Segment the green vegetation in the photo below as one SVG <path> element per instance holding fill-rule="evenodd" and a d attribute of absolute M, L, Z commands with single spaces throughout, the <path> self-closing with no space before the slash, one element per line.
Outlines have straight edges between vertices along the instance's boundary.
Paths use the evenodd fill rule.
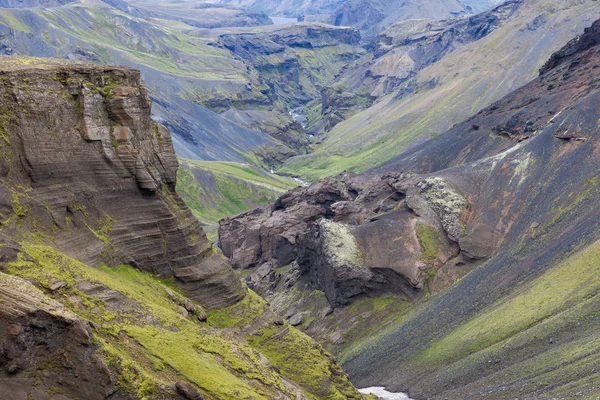
<path fill-rule="evenodd" d="M 17 18 L 10 10 L 6 9 L 0 9 L 0 18 L 4 24 L 15 30 L 28 33 L 32 33 L 30 27 Z"/>
<path fill-rule="evenodd" d="M 262 330 L 259 334 L 253 336 L 248 339 L 250 345 L 265 355 L 273 365 L 279 369 L 284 375 L 299 383 L 308 390 L 308 397 L 315 400 L 320 399 L 343 400 L 347 399 L 360 398 L 351 387 L 347 377 L 339 366 L 331 363 L 331 356 L 325 350 L 306 335 L 291 327 L 273 327 Z"/>
<path fill-rule="evenodd" d="M 94 228 L 88 225 L 88 229 L 100 240 L 106 244 L 110 246 L 110 233 L 113 229 L 114 221 L 109 215 L 105 214 L 104 218 L 103 218 L 97 222 L 97 226 Z"/>
<path fill-rule="evenodd" d="M 335 331 L 338 325 L 343 326 L 346 343 L 336 347 L 336 356 L 341 364 L 360 354 L 368 351 L 369 347 L 384 337 L 386 333 L 395 328 L 414 311 L 414 305 L 401 296 L 387 295 L 388 296 L 368 297 L 357 300 L 342 310 L 347 314 L 342 318 L 336 318 L 339 322 L 329 331 Z M 349 326 L 345 326 L 348 321 L 356 321 Z"/>
<path fill-rule="evenodd" d="M 236 326 L 244 326 L 250 324 L 255 319 L 263 315 L 268 310 L 268 305 L 264 299 L 249 289 L 248 292 L 244 299 L 237 303 L 227 308 L 222 309 L 209 312 L 207 321 L 212 326 L 219 328 L 228 328 Z"/>
<path fill-rule="evenodd" d="M 294 182 L 268 173 L 255 167 L 234 163 L 202 161 L 180 159 L 181 165 L 178 171 L 177 191 L 194 215 L 201 221 L 207 223 L 215 223 L 222 218 L 240 213 L 252 208 L 262 205 L 274 200 L 283 192 L 297 186 Z"/>
<path fill-rule="evenodd" d="M 423 261 L 429 264 L 434 264 L 438 259 L 438 250 L 440 246 L 439 242 L 438 233 L 434 228 L 427 225 L 421 223 L 417 223 L 415 229 L 419 243 L 421 247 Z"/>
<path fill-rule="evenodd" d="M 58 280 L 65 284 L 60 290 L 49 293 L 73 312 L 95 323 L 94 339 L 100 347 L 102 356 L 110 367 L 118 372 L 118 384 L 120 388 L 143 399 L 161 399 L 160 388 L 171 385 L 182 376 L 198 386 L 207 395 L 218 398 L 260 399 L 273 398 L 275 389 L 293 397 L 282 381 L 282 376 L 294 380 L 307 389 L 310 398 L 322 398 L 321 393 L 331 394 L 333 399 L 351 398 L 357 394 L 344 374 L 314 341 L 292 328 L 274 325 L 270 320 L 267 303 L 251 291 L 245 299 L 230 308 L 209 312 L 208 323 L 200 323 L 191 317 L 184 318 L 179 305 L 190 301 L 172 288 L 172 284 L 125 265 L 95 268 L 82 263 L 45 244 L 22 242 L 23 253 L 7 266 L 7 272 L 36 282 L 45 289 Z M 116 291 L 127 299 L 127 303 L 111 306 L 95 295 L 87 295 L 75 286 L 83 281 L 102 285 L 107 290 Z M 260 326 L 259 334 L 246 336 L 251 346 L 246 345 L 241 331 L 247 325 Z M 279 369 L 273 369 L 263 363 L 257 350 L 265 348 L 267 358 Z M 265 331 L 277 336 L 263 341 Z M 312 365 L 314 369 L 304 369 L 303 365 Z M 73 298 L 80 298 L 79 307 Z"/>

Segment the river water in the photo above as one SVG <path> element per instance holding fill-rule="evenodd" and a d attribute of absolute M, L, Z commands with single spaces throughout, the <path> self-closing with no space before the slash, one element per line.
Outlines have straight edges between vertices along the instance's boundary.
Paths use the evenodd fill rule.
<path fill-rule="evenodd" d="M 276 16 L 270 16 L 271 20 L 273 21 L 274 25 L 281 25 L 291 23 L 296 23 L 297 21 L 297 19 L 296 18 L 292 18 Z"/>
<path fill-rule="evenodd" d="M 406 394 L 402 393 L 394 393 L 386 391 L 384 387 L 368 387 L 370 388 L 359 389 L 359 392 L 366 394 L 373 394 L 385 400 L 411 400 Z"/>

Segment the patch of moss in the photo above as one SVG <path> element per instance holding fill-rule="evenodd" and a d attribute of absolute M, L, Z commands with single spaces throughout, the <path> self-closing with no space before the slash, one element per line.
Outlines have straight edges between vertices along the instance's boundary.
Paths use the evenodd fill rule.
<path fill-rule="evenodd" d="M 110 234 L 113 228 L 114 223 L 114 219 L 107 214 L 105 214 L 103 218 L 99 220 L 94 228 L 88 225 L 87 226 L 90 231 L 100 240 L 106 244 L 110 246 Z"/>
<path fill-rule="evenodd" d="M 433 264 L 438 258 L 438 254 L 439 244 L 438 234 L 435 229 L 427 225 L 421 223 L 417 223 L 415 227 L 416 234 L 421 248 L 422 255 L 423 261 L 429 264 Z"/>
<path fill-rule="evenodd" d="M 248 290 L 247 295 L 239 302 L 227 308 L 208 312 L 208 323 L 212 326 L 220 328 L 224 328 L 236 326 L 242 326 L 250 324 L 253 320 L 261 316 L 268 308 L 266 301 L 251 290 Z"/>
<path fill-rule="evenodd" d="M 362 398 L 352 387 L 347 377 L 340 367 L 333 363 L 332 357 L 319 345 L 303 333 L 292 327 L 285 327 L 273 327 L 264 329 L 256 335 L 248 337 L 248 342 L 267 357 L 271 363 L 279 369 L 282 373 L 305 388 L 309 399 L 329 399 L 333 400 L 354 399 Z"/>

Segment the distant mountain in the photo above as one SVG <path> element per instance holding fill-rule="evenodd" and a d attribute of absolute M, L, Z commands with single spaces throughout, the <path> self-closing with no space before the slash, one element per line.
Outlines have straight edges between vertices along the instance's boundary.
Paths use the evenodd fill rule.
<path fill-rule="evenodd" d="M 467 14 L 471 12 L 465 5 L 458 0 L 384 0 L 347 0 L 338 7 L 330 16 L 328 22 L 337 26 L 351 26 L 360 30 L 363 42 L 367 43 L 378 33 L 394 23 L 403 20 L 428 18 L 438 19 Z"/>
<path fill-rule="evenodd" d="M 54 7 L 75 2 L 77 0 L 0 0 L 0 8 L 20 8 L 43 7 Z"/>
<path fill-rule="evenodd" d="M 466 7 L 470 7 L 474 12 L 480 12 L 485 11 L 491 8 L 504 2 L 504 0 L 461 0 L 461 3 L 465 5 Z"/>
<path fill-rule="evenodd" d="M 240 8 L 249 9 L 263 12 L 273 16 L 283 16 L 292 18 L 296 18 L 300 16 L 305 16 L 312 20 L 316 19 L 322 21 L 326 20 L 333 11 L 347 0 L 221 0 L 219 3 L 226 4 Z"/>

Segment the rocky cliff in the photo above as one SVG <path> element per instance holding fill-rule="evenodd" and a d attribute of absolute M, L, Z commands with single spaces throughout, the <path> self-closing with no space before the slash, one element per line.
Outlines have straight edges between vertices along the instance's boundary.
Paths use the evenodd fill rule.
<path fill-rule="evenodd" d="M 272 205 L 221 222 L 221 245 L 236 267 L 262 265 L 248 277 L 249 284 L 268 297 L 282 315 L 341 353 L 345 367 L 358 384 L 378 384 L 409 393 L 414 398 L 556 398 L 597 397 L 600 392 L 597 382 L 598 326 L 598 204 L 597 122 L 598 118 L 598 22 L 553 56 L 538 78 L 438 137 L 415 147 L 382 167 L 359 176 L 345 174 L 283 196 Z"/>
<path fill-rule="evenodd" d="M 304 23 L 290 26 L 278 27 L 254 32 L 219 35 L 219 44 L 226 48 L 261 72 L 261 77 L 272 89 L 271 97 L 287 106 L 295 106 L 303 104 L 318 96 L 321 90 L 350 63 L 365 52 L 359 45 L 360 33 L 355 29 L 343 27 L 334 27 L 324 24 Z"/>
<path fill-rule="evenodd" d="M 151 102 L 136 70 L 43 59 L 4 57 L 0 59 L 1 120 L 0 211 L 2 218 L 0 265 L 0 397 L 4 399 L 54 398 L 119 399 L 219 399 L 362 398 L 332 357 L 313 341 L 281 320 L 260 298 L 240 285 L 227 260 L 212 247 L 200 226 L 175 191 L 178 164 L 168 130 L 151 120 Z M 309 371 L 296 367 L 307 364 L 315 366 Z"/>
<path fill-rule="evenodd" d="M 178 164 L 168 130 L 150 120 L 150 103 L 147 91 L 140 83 L 139 72 L 123 68 L 48 65 L 48 61 L 6 57 L 2 61 L 4 72 L 2 81 L 3 111 L 2 130 L 4 138 L 2 166 L 5 216 L 9 216 L 14 202 L 18 202 L 25 217 L 29 212 L 36 217 L 35 230 L 54 233 L 56 243 L 64 252 L 91 264 L 113 264 L 127 263 L 165 278 L 173 277 L 192 297 L 210 307 L 229 305 L 241 298 L 242 292 L 226 262 L 213 253 L 198 224 L 174 191 Z"/>

